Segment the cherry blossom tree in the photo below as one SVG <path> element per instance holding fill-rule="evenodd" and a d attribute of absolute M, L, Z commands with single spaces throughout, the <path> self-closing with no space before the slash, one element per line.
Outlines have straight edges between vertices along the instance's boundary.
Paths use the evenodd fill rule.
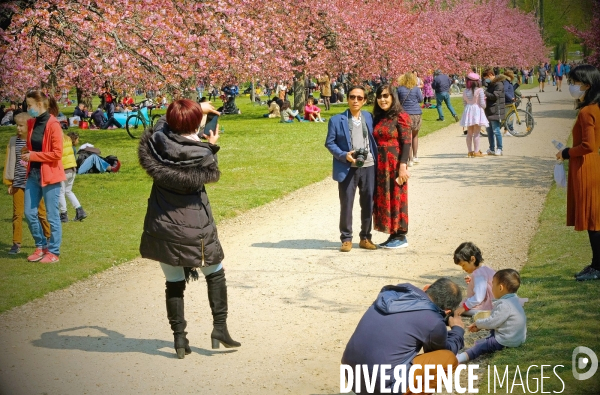
<path fill-rule="evenodd" d="M 358 80 L 383 74 L 393 76 L 415 68 L 423 73 L 436 68 L 457 73 L 473 65 L 520 66 L 530 65 L 545 58 L 545 49 L 533 17 L 509 7 L 509 0 L 321 0 L 297 0 L 293 2 L 265 2 L 261 0 L 46 0 L 4 2 L 0 7 L 0 96 L 19 98 L 29 88 L 43 84 L 56 88 L 76 86 L 79 98 L 95 93 L 106 81 L 119 90 L 140 87 L 189 92 L 199 80 L 225 83 L 231 80 L 241 82 L 257 78 L 289 81 L 296 76 L 298 93 L 303 93 L 304 76 L 322 73 L 327 70 L 334 75 L 348 71 Z"/>
<path fill-rule="evenodd" d="M 591 54 L 583 60 L 586 62 L 600 68 L 600 2 L 596 1 L 594 6 L 592 19 L 588 30 L 582 31 L 572 26 L 565 27 L 566 30 L 572 33 L 580 39 L 585 47 Z"/>

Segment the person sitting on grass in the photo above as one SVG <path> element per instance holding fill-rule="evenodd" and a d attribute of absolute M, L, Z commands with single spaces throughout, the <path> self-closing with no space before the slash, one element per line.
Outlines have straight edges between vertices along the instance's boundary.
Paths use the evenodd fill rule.
<path fill-rule="evenodd" d="M 319 107 L 315 105 L 315 101 L 313 97 L 309 97 L 307 103 L 305 107 L 304 115 L 304 119 L 313 122 L 324 122 L 324 120 L 321 116 L 321 111 Z"/>
<path fill-rule="evenodd" d="M 10 103 L 10 106 L 0 121 L 0 126 L 4 126 L 13 125 L 14 123 L 13 119 L 15 110 L 15 104 Z"/>
<path fill-rule="evenodd" d="M 282 103 L 280 114 L 281 114 L 281 118 L 280 122 L 283 123 L 293 123 L 293 119 L 295 118 L 296 119 L 300 122 L 308 122 L 308 121 L 301 118 L 298 111 L 297 110 L 293 110 L 292 111 L 290 102 L 286 100 Z"/>
<path fill-rule="evenodd" d="M 269 113 L 263 115 L 263 117 L 268 118 L 277 118 L 281 116 L 280 111 L 280 107 L 277 102 L 276 100 L 272 100 L 269 104 Z"/>
<path fill-rule="evenodd" d="M 132 107 L 134 104 L 134 98 L 126 94 L 122 99 L 121 103 L 123 108 L 130 107 Z"/>
<path fill-rule="evenodd" d="M 111 129 L 122 128 L 123 126 L 113 117 L 106 119 L 102 105 L 99 105 L 96 111 L 93 113 L 91 117 L 96 127 L 100 129 Z"/>
<path fill-rule="evenodd" d="M 335 104 L 340 102 L 338 96 L 339 91 L 337 90 L 339 89 L 335 88 L 331 97 L 330 98 L 330 104 Z"/>
<path fill-rule="evenodd" d="M 491 329 L 489 337 L 477 341 L 473 347 L 464 352 L 457 355 L 458 363 L 465 363 L 482 355 L 501 350 L 506 347 L 518 347 L 526 341 L 526 315 L 516 294 L 521 284 L 519 273 L 513 269 L 501 269 L 493 277 L 492 293 L 496 299 L 493 303 L 493 308 L 489 317 L 477 320 L 467 328 L 471 332 L 477 332 L 483 329 Z"/>
<path fill-rule="evenodd" d="M 74 110 L 74 116 L 79 116 L 81 121 L 88 119 L 91 115 L 87 110 L 84 103 L 79 103 L 77 107 Z"/>
<path fill-rule="evenodd" d="M 472 242 L 462 242 L 456 249 L 454 253 L 454 260 L 455 264 L 460 266 L 468 275 L 464 277 L 468 285 L 467 292 L 467 298 L 461 302 L 461 306 L 456 310 L 459 315 L 471 316 L 483 310 L 488 311 L 492 309 L 492 301 L 493 297 L 492 290 L 492 281 L 493 277 L 496 272 L 491 268 L 487 266 L 481 265 L 484 260 L 480 249 Z"/>

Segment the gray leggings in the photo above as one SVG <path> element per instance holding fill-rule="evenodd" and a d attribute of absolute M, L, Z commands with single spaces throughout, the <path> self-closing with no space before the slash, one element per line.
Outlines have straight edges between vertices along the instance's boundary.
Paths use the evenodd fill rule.
<path fill-rule="evenodd" d="M 160 262 L 161 269 L 162 269 L 165 276 L 167 282 L 177 282 L 185 280 L 184 268 L 179 266 L 174 266 L 170 265 Z M 199 267 L 205 277 L 223 268 L 222 263 L 217 264 L 219 265 L 212 265 L 205 267 Z"/>

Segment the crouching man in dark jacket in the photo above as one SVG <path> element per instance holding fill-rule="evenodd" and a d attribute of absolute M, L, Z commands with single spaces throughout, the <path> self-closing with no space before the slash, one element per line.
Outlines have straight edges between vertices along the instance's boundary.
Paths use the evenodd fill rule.
<path fill-rule="evenodd" d="M 384 286 L 376 300 L 363 316 L 347 345 L 342 358 L 342 364 L 350 365 L 353 370 L 356 365 L 368 364 L 369 372 L 373 372 L 373 365 L 390 365 L 391 369 L 387 373 L 391 377 L 384 383 L 384 387 L 392 389 L 392 393 L 402 393 L 393 391 L 395 380 L 393 373 L 394 368 L 399 365 L 405 365 L 407 375 L 412 365 L 441 365 L 445 367 L 452 364 L 453 370 L 459 365 L 455 354 L 464 346 L 464 329 L 462 321 L 458 315 L 450 316 L 448 320 L 451 331 L 447 330 L 445 317 L 455 311 L 461 302 L 462 294 L 460 287 L 447 278 L 442 278 L 422 290 L 408 283 Z M 436 389 L 437 370 L 432 369 L 430 373 L 434 378 L 429 381 L 429 388 Z M 355 394 L 366 393 L 364 375 L 360 390 L 353 385 Z M 374 393 L 379 394 L 381 389 L 380 376 L 378 372 Z M 423 380 L 424 369 L 416 369 L 414 375 L 415 381 L 418 375 Z M 417 355 L 422 347 L 425 354 Z"/>

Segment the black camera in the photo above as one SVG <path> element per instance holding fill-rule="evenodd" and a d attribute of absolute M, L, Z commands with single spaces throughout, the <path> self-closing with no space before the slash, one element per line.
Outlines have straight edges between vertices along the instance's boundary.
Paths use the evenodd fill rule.
<path fill-rule="evenodd" d="M 369 151 L 365 148 L 360 148 L 355 150 L 353 154 L 353 158 L 356 160 L 355 165 L 356 163 L 356 167 L 362 167 L 364 164 L 367 158 Z"/>

